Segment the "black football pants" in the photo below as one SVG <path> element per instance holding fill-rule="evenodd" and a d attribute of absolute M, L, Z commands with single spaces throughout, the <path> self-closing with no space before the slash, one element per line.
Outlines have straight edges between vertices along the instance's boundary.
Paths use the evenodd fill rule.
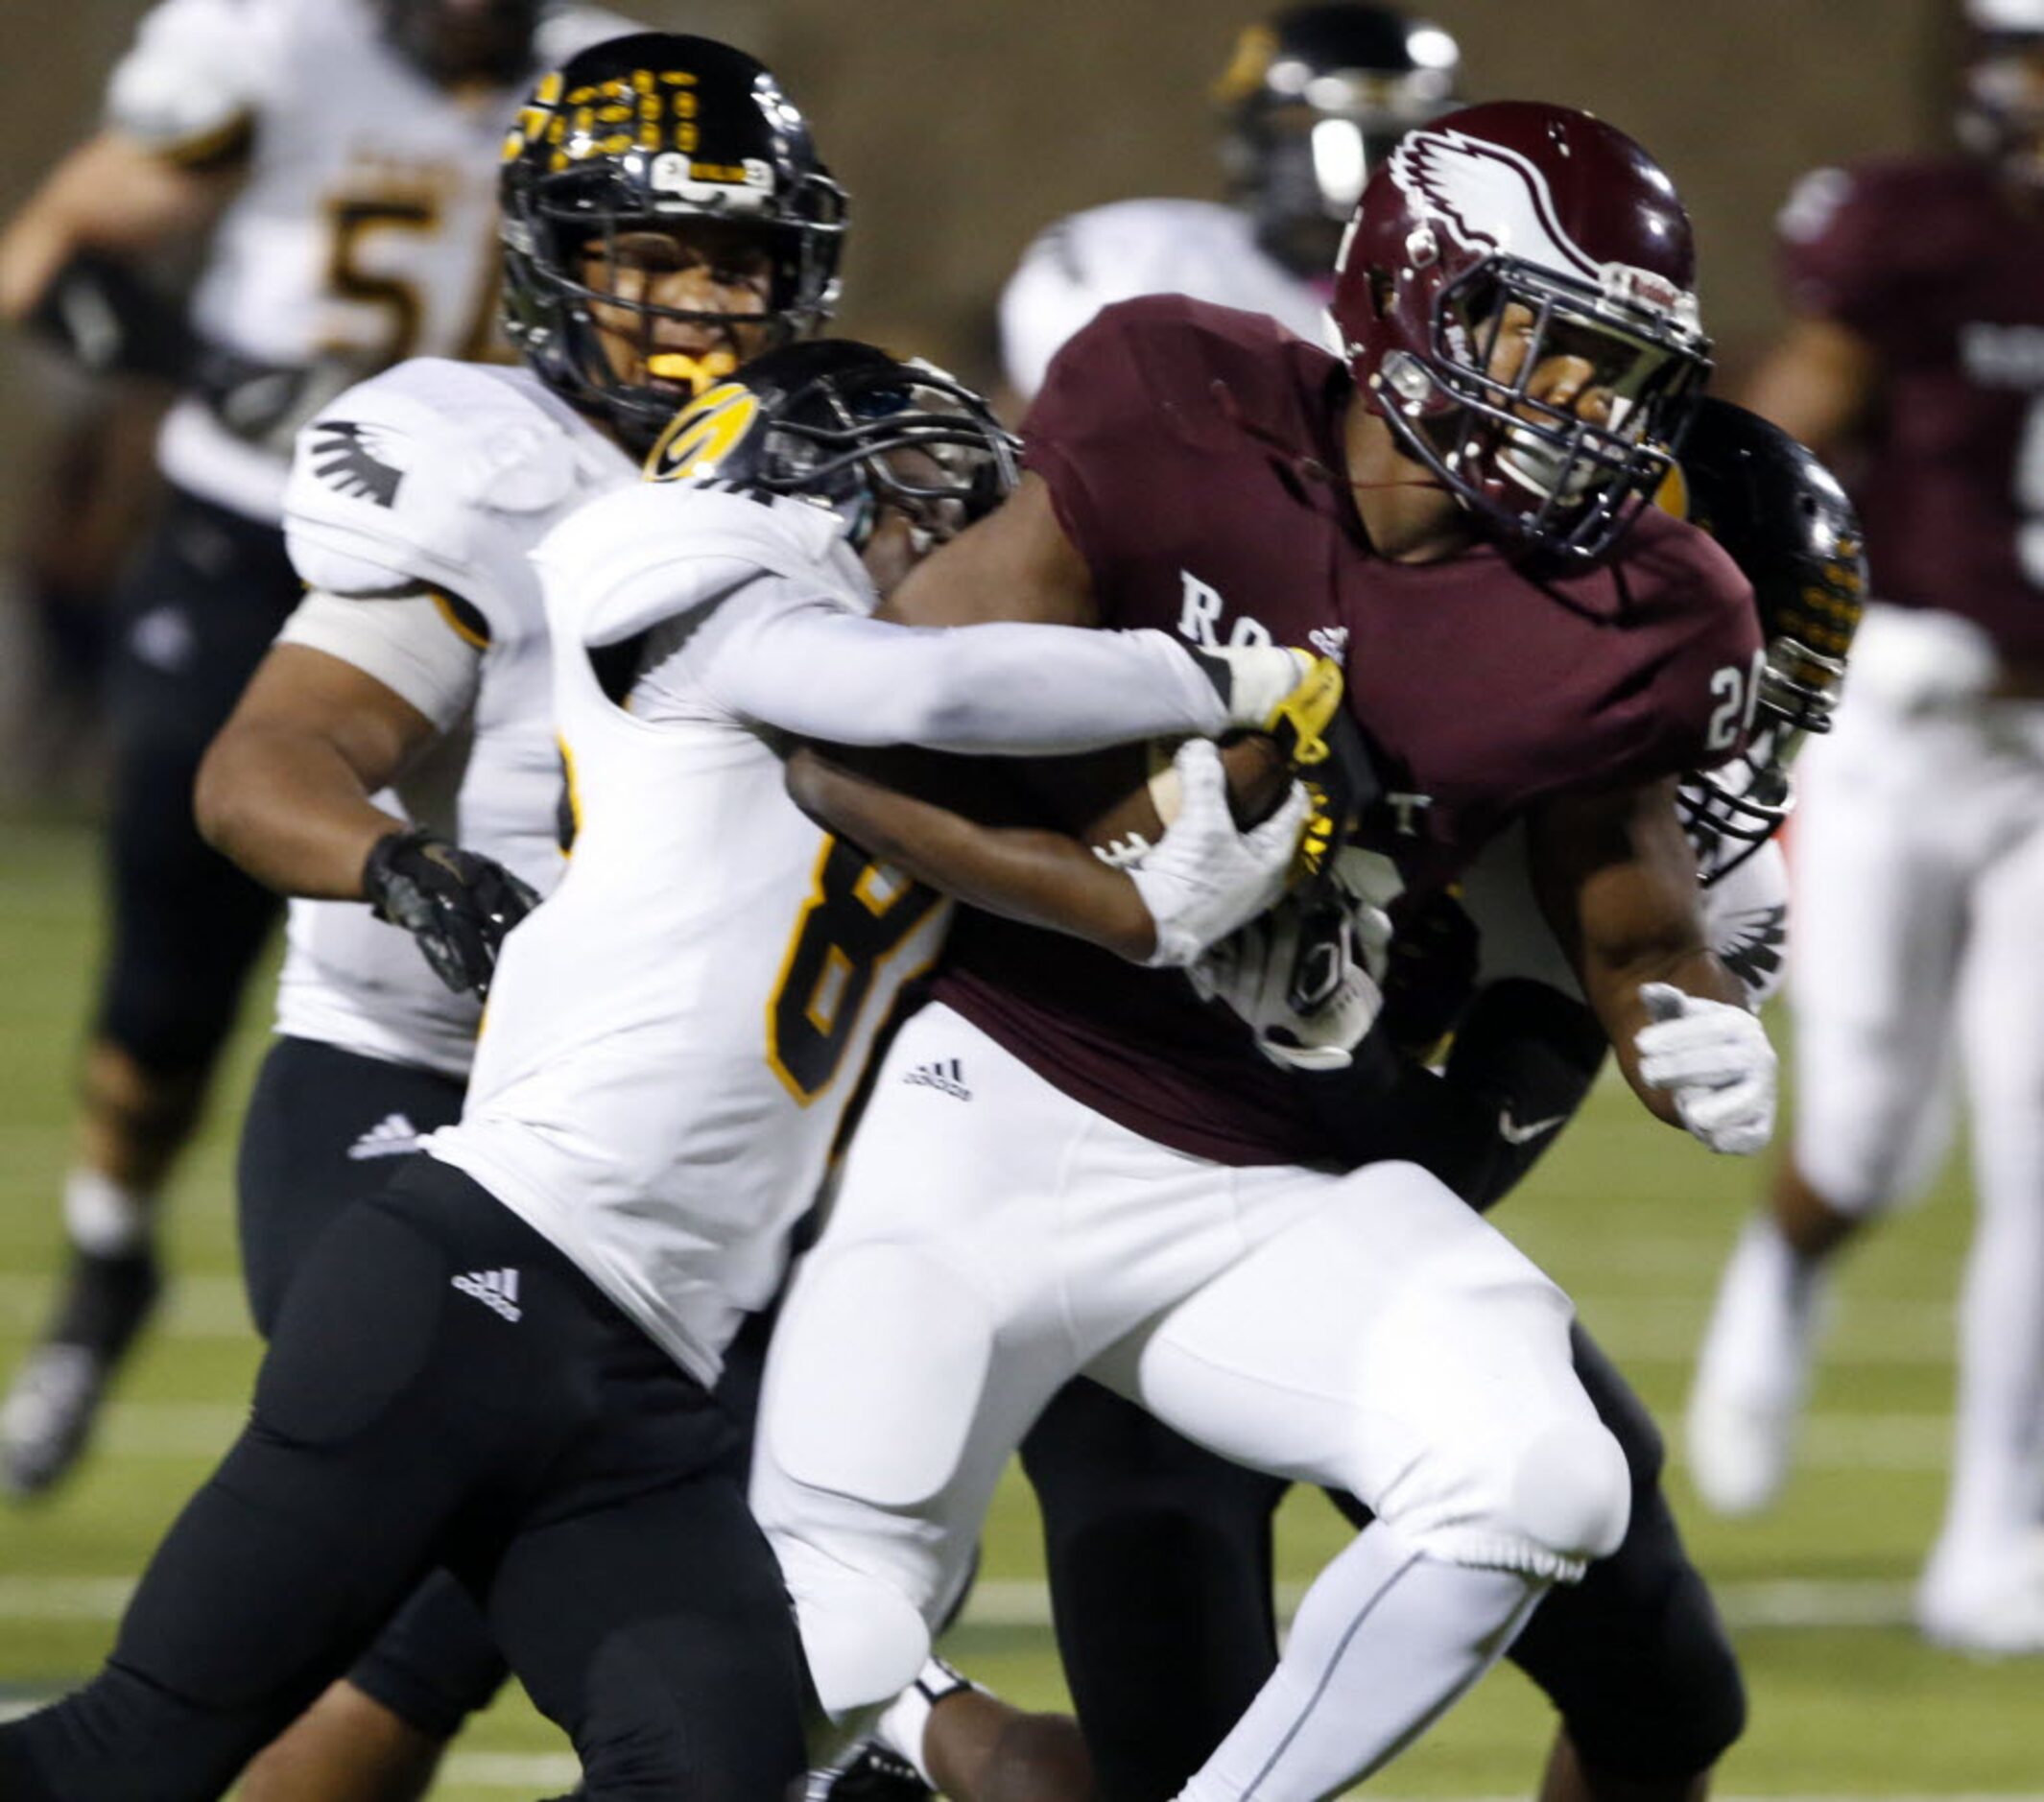
<path fill-rule="evenodd" d="M 109 900 L 109 940 L 94 1029 L 152 1073 L 208 1072 L 234 1023 L 244 984 L 283 908 L 279 898 L 203 842 L 192 815 L 192 790 L 199 763 L 304 589 L 286 555 L 282 532 L 173 487 L 157 526 L 116 597 L 116 642 L 107 693 L 114 753 L 107 850 Z"/>
<path fill-rule="evenodd" d="M 444 1565 L 470 1590 L 535 1703 L 574 1739 L 590 1802 L 775 1802 L 802 1770 L 799 1647 L 776 1566 L 747 1508 L 734 1430 L 725 1411 L 542 1238 L 460 1173 L 420 1157 L 379 1197 L 350 1205 L 314 1244 L 284 1302 L 245 1433 L 178 1519 L 145 1574 L 105 1669 L 83 1691 L 0 1730 L 0 1797 L 6 1802 L 213 1802 L 245 1763 L 341 1673 L 429 1570 Z"/>

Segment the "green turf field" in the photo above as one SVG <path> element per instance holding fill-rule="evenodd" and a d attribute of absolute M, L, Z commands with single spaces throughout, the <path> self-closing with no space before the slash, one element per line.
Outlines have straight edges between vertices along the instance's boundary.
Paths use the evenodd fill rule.
<path fill-rule="evenodd" d="M 1759 1525 L 1724 1526 L 1683 1508 L 1691 1537 L 1736 1629 L 1753 1695 L 1752 1727 L 1723 1770 L 1721 1793 L 1777 1796 L 2044 1797 L 2044 1666 L 1975 1664 L 1921 1647 L 1905 1626 L 1909 1585 L 1937 1521 L 1949 1401 L 1951 1309 L 1967 1216 L 1951 1185 L 1864 1254 L 1848 1274 L 1809 1434 L 1809 1458 L 1779 1511 Z M 174 1193 L 171 1259 L 179 1280 L 166 1319 L 124 1384 L 97 1456 L 71 1486 L 36 1508 L 0 1514 L 0 1700 L 16 1704 L 82 1677 L 108 1642 L 126 1584 L 174 1511 L 236 1429 L 254 1362 L 237 1283 L 229 1187 L 236 1115 L 267 1021 L 259 997 L 226 1076 L 211 1127 Z M 1649 1120 L 1622 1091 L 1605 1090 L 1500 1221 L 1575 1293 L 1583 1314 L 1666 1419 L 1678 1404 L 1710 1285 L 1758 1172 L 1710 1155 Z M 65 1100 L 98 932 L 91 833 L 75 825 L 0 824 L 0 1358 L 9 1369 L 38 1316 L 59 1243 L 54 1199 L 65 1153 Z M 1373 1786 L 1386 1796 L 1528 1795 L 1550 1730 L 1544 1702 L 1509 1670 L 1495 1676 Z M 1031 1504 L 1018 1484 L 1004 1492 L 986 1545 L 986 1583 L 947 1649 L 983 1678 L 1037 1706 L 1061 1695 L 1044 1616 Z M 501 1706 L 463 1740 L 436 1796 L 454 1802 L 534 1796 L 569 1786 L 574 1769 L 553 1730 L 517 1700 Z M 1295 1587 L 1341 1540 L 1338 1519 L 1317 1500 L 1296 1498 L 1285 1521 L 1281 1572 Z"/>

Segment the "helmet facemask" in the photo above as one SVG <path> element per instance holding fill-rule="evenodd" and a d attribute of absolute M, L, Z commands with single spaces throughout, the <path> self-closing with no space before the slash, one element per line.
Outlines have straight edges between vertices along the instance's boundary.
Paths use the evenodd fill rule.
<path fill-rule="evenodd" d="M 827 177 L 806 177 L 796 202 L 813 216 L 795 223 L 765 215 L 766 196 L 757 210 L 711 203 L 649 212 L 618 210 L 606 202 L 602 171 L 579 170 L 540 182 L 519 224 L 534 245 L 523 288 L 539 301 L 540 330 L 549 334 L 575 399 L 605 411 L 630 448 L 644 451 L 683 403 L 739 368 L 749 356 L 813 333 L 827 317 L 838 291 L 834 273 L 846 215 L 842 192 Z M 721 257 L 764 270 L 768 290 L 756 309 L 731 311 L 681 308 L 620 295 L 615 285 L 619 273 L 642 261 L 620 249 L 620 242 L 640 233 L 688 243 L 713 270 Z M 633 338 L 641 379 L 618 374 L 604 343 L 606 334 L 614 340 Z M 662 342 L 662 320 L 694 328 L 713 341 L 698 351 Z M 609 274 L 606 285 L 593 286 L 587 275 L 592 262 Z M 522 254 L 507 216 L 508 255 Z"/>
<path fill-rule="evenodd" d="M 719 408 L 721 394 L 740 394 L 741 383 L 714 391 L 675 422 L 647 465 L 654 479 L 696 477 L 727 482 L 750 491 L 805 498 L 830 508 L 844 520 L 849 543 L 862 552 L 890 513 L 904 519 L 915 554 L 945 542 L 999 505 L 1019 479 L 1018 443 L 979 397 L 948 375 L 920 361 L 897 363 L 868 347 L 823 343 L 806 348 L 819 357 L 815 372 L 793 375 L 783 390 L 771 362 L 762 416 L 733 455 L 728 447 L 715 462 L 690 465 L 685 447 L 700 440 L 697 422 Z"/>
<path fill-rule="evenodd" d="M 1404 447 L 1491 526 L 1558 556 L 1590 559 L 1610 547 L 1669 473 L 1694 398 L 1710 371 L 1706 342 L 1692 322 L 1622 294 L 1618 275 L 1602 288 L 1509 255 L 1483 257 L 1440 287 L 1433 299 L 1429 355 L 1396 352 L 1385 359 L 1378 406 Z M 1557 395 L 1557 361 L 1588 370 L 1582 386 L 1608 398 L 1581 412 L 1580 395 Z"/>
<path fill-rule="evenodd" d="M 1777 833 L 1794 810 L 1794 796 L 1790 769 L 1809 737 L 1829 732 L 1845 676 L 1844 658 L 1824 655 L 1793 636 L 1776 635 L 1764 648 L 1752 725 L 1743 751 L 1709 771 L 1690 772 L 1677 786 L 1677 813 L 1698 857 L 1700 884 L 1709 887 L 1747 862 Z"/>
<path fill-rule="evenodd" d="M 627 448 L 643 453 L 688 399 L 754 355 L 814 332 L 834 306 L 849 201 L 819 159 L 802 117 L 757 60 L 710 39 L 641 33 L 593 46 L 540 81 L 507 137 L 500 185 L 505 331 L 541 378 L 572 405 L 607 419 Z M 683 270 L 704 272 L 708 298 L 662 277 Z"/>

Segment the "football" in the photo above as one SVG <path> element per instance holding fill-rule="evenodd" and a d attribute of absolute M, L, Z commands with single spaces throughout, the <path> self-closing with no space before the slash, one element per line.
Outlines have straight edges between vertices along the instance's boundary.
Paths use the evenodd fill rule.
<path fill-rule="evenodd" d="M 1155 843 L 1179 809 L 1179 782 L 1172 761 L 1180 740 L 1152 740 L 1072 756 L 1020 761 L 1014 771 L 1045 809 L 1048 821 L 1081 838 L 1104 860 L 1118 866 L 1133 862 Z M 1262 822 L 1283 802 L 1291 778 L 1281 748 L 1268 733 L 1250 732 L 1233 735 L 1222 745 L 1222 758 L 1233 818 L 1244 828 Z"/>

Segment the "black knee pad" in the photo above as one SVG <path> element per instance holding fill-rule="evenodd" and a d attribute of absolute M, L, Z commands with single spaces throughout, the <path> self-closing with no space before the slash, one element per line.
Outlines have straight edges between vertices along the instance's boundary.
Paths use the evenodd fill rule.
<path fill-rule="evenodd" d="M 1648 1780 L 1692 1776 L 1708 1770 L 1743 1733 L 1747 1706 L 1737 1660 L 1704 1581 L 1687 1556 L 1665 1500 L 1657 1489 L 1636 1499 L 1627 1538 L 1613 1556 L 1595 1564 L 1580 1585 L 1550 1591 L 1509 1654 L 1556 1703 L 1581 1757 L 1591 1766 L 1626 1778 Z"/>

